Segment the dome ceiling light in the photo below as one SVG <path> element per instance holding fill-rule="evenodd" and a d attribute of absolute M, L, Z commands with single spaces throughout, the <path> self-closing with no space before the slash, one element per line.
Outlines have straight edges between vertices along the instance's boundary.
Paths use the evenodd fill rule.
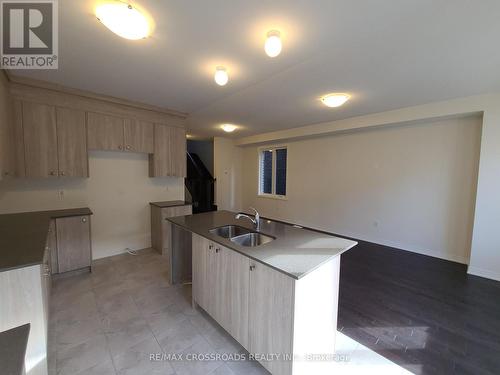
<path fill-rule="evenodd" d="M 282 48 L 282 44 L 280 34 L 281 33 L 277 30 L 272 30 L 267 33 L 267 37 L 264 48 L 267 55 L 272 58 L 277 57 L 281 52 Z"/>
<path fill-rule="evenodd" d="M 222 66 L 218 66 L 217 65 L 216 70 L 214 77 L 215 82 L 219 85 L 222 86 L 226 85 L 228 83 L 229 77 L 226 68 Z"/>
<path fill-rule="evenodd" d="M 98 20 L 110 30 L 116 34 L 126 39 L 133 40 L 137 40 L 145 38 L 150 34 L 150 25 L 145 15 L 131 5 L 130 4 L 118 1 L 113 2 L 108 2 L 98 5 L 95 10 L 95 14 Z"/>
<path fill-rule="evenodd" d="M 328 107 L 334 108 L 339 107 L 346 103 L 350 98 L 351 97 L 347 94 L 343 93 L 332 93 L 324 96 L 320 99 L 323 103 L 325 105 Z"/>
<path fill-rule="evenodd" d="M 228 133 L 230 133 L 236 130 L 237 126 L 232 124 L 223 124 L 219 127 L 221 127 L 221 129 Z"/>

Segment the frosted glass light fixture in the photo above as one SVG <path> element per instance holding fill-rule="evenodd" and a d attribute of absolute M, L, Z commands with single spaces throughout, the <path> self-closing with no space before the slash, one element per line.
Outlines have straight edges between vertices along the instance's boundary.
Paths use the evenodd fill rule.
<path fill-rule="evenodd" d="M 348 94 L 340 93 L 332 93 L 324 96 L 320 99 L 326 106 L 331 107 L 333 108 L 342 106 L 342 105 L 350 99 L 350 97 Z"/>
<path fill-rule="evenodd" d="M 282 44 L 280 34 L 281 33 L 277 30 L 272 30 L 267 33 L 267 37 L 264 48 L 266 53 L 269 57 L 273 58 L 277 56 L 281 53 L 282 48 Z"/>
<path fill-rule="evenodd" d="M 149 35 L 150 29 L 149 23 L 145 15 L 129 4 L 119 1 L 115 1 L 113 2 L 108 2 L 98 5 L 95 9 L 95 14 L 98 20 L 110 30 L 121 37 L 132 40 L 136 40 L 145 38 Z"/>
<path fill-rule="evenodd" d="M 222 124 L 220 128 L 226 132 L 230 133 L 234 131 L 237 127 L 236 125 L 230 124 Z"/>
<path fill-rule="evenodd" d="M 222 66 L 217 66 L 216 69 L 214 77 L 215 82 L 219 85 L 222 86 L 226 85 L 229 79 L 229 77 L 226 68 Z"/>

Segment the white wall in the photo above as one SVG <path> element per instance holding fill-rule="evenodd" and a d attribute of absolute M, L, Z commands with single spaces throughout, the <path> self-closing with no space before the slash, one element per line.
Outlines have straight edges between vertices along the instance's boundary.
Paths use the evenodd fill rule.
<path fill-rule="evenodd" d="M 477 275 L 500 281 L 500 207 L 500 96 L 497 100 L 491 101 L 484 113 L 481 148 L 478 187 L 472 247 L 472 254 L 468 272 Z"/>
<path fill-rule="evenodd" d="M 241 203 L 242 185 L 243 181 L 241 175 L 247 173 L 247 168 L 242 165 L 241 154 L 241 148 L 237 147 L 231 139 L 216 137 L 214 139 L 214 172 L 216 180 L 215 193 L 216 204 L 219 210 L 226 210 L 239 211 L 241 208 Z"/>
<path fill-rule="evenodd" d="M 237 139 L 234 143 L 241 146 L 245 145 L 266 144 L 272 142 L 282 142 L 292 139 L 301 139 L 315 137 L 321 137 L 349 130 L 375 128 L 390 124 L 418 122 L 427 119 L 445 118 L 475 113 L 483 115 L 482 132 L 477 191 L 470 262 L 468 272 L 475 275 L 500 280 L 500 247 L 498 239 L 498 230 L 500 226 L 500 163 L 500 93 L 492 93 L 443 101 L 351 118 L 261 134 Z"/>
<path fill-rule="evenodd" d="M 90 157 L 90 179 L 17 179 L 0 181 L 0 213 L 46 210 L 87 206 L 94 212 L 92 219 L 92 235 L 93 257 L 95 259 L 124 252 L 125 248 L 139 249 L 150 247 L 150 213 L 149 202 L 155 201 L 184 199 L 184 182 L 182 178 L 148 178 L 148 155 L 142 154 L 107 152 L 91 152 Z M 60 190 L 64 192 L 63 199 L 59 194 Z"/>
<path fill-rule="evenodd" d="M 264 216 L 281 219 L 340 234 L 468 264 L 471 241 L 480 143 L 481 116 L 434 121 L 417 124 L 363 130 L 288 143 L 288 201 L 257 197 L 258 165 L 258 146 L 246 147 L 243 152 L 243 164 L 248 166 L 243 176 L 243 207 L 253 206 L 259 209 Z"/>

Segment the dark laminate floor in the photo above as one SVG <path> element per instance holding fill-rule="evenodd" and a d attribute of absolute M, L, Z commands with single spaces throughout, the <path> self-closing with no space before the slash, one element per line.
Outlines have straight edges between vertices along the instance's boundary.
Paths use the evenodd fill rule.
<path fill-rule="evenodd" d="M 360 241 L 359 245 L 342 256 L 341 287 L 338 329 L 352 338 L 416 374 L 500 374 L 500 283 L 465 274 L 467 266 Z"/>

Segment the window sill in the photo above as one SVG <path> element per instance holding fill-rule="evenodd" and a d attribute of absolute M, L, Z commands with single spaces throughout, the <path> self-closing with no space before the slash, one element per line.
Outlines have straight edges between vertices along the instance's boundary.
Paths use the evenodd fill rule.
<path fill-rule="evenodd" d="M 279 200 L 288 200 L 288 198 L 289 197 L 285 196 L 270 194 L 258 194 L 257 197 L 258 198 L 274 199 Z"/>

